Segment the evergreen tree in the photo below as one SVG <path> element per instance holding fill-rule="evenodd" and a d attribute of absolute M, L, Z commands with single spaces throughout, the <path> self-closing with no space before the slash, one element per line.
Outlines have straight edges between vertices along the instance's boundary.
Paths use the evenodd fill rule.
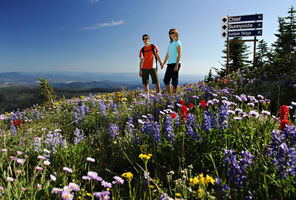
<path fill-rule="evenodd" d="M 268 65 L 270 60 L 271 54 L 270 50 L 269 49 L 266 41 L 262 39 L 258 42 L 256 47 L 255 62 L 253 66 L 252 65 L 252 69 L 255 69 L 259 71 L 264 71 L 266 66 Z"/>
<path fill-rule="evenodd" d="M 41 93 L 40 93 L 39 97 L 42 103 L 45 104 L 53 104 L 54 102 L 55 96 L 55 92 L 52 86 L 47 82 L 46 78 L 39 78 L 40 83 L 39 85 L 39 89 Z"/>
<path fill-rule="evenodd" d="M 229 41 L 229 69 L 230 73 L 239 69 L 243 71 L 244 70 L 248 67 L 251 62 L 248 60 L 249 56 L 248 46 L 242 41 L 240 37 L 235 37 Z M 225 44 L 226 47 L 222 52 L 226 55 L 222 57 L 222 58 L 226 59 L 224 67 L 226 69 L 221 72 L 217 74 L 223 74 L 226 72 L 227 58 L 227 41 Z"/>
<path fill-rule="evenodd" d="M 273 61 L 273 70 L 272 68 L 273 73 L 280 75 L 286 73 L 296 72 L 296 17 L 296 11 L 293 6 L 289 9 L 288 14 L 290 14 L 286 17 L 279 17 L 278 19 L 279 25 L 279 29 L 277 34 L 274 34 L 277 38 L 276 42 L 272 45 L 274 48 L 274 53 L 275 53 Z"/>

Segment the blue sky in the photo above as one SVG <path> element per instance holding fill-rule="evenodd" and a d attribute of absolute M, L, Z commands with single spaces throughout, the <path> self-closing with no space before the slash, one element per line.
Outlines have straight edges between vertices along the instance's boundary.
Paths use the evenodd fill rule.
<path fill-rule="evenodd" d="M 278 16 L 285 17 L 290 6 L 296 7 L 296 0 L 247 0 L 243 1 L 233 0 L 210 0 L 206 1 L 190 0 L 152 0 L 148 1 L 136 0 L 0 0 L 0 72 L 17 71 L 39 72 L 48 71 L 117 72 L 138 72 L 139 64 L 139 51 L 143 45 L 141 38 L 142 34 L 149 33 L 152 43 L 157 45 L 162 59 L 164 59 L 169 41 L 168 34 L 169 28 L 176 28 L 179 32 L 179 38 L 182 43 L 182 56 L 181 60 L 182 66 L 180 73 L 189 74 L 207 74 L 211 67 L 220 67 L 219 62 L 224 62 L 221 57 L 225 39 L 221 38 L 221 18 L 227 15 L 231 16 L 263 13 L 263 36 L 257 38 L 266 40 L 269 45 L 276 39 L 274 35 L 278 28 Z"/>

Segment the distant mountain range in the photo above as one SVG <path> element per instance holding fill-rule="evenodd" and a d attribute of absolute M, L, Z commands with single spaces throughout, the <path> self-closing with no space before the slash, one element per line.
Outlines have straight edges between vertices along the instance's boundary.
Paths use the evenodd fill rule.
<path fill-rule="evenodd" d="M 39 84 L 39 77 L 46 78 L 48 82 L 57 88 L 81 88 L 85 89 L 94 88 L 117 88 L 124 87 L 129 89 L 133 89 L 141 86 L 141 79 L 137 73 L 109 73 L 75 72 L 46 72 L 42 73 L 20 72 L 7 72 L 3 73 L 0 73 L 0 84 L 2 87 L 9 86 L 18 86 L 25 85 L 30 86 Z M 192 75 L 180 74 L 179 84 L 191 83 L 195 83 L 203 79 L 205 75 Z M 159 74 L 160 82 L 162 85 L 163 81 L 163 74 Z"/>

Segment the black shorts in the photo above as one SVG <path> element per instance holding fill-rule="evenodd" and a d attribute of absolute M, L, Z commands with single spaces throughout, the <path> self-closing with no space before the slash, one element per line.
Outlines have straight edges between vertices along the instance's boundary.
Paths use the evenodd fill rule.
<path fill-rule="evenodd" d="M 142 83 L 145 84 L 149 84 L 149 75 L 150 75 L 152 80 L 152 84 L 158 84 L 159 82 L 158 75 L 156 69 L 152 68 L 154 69 L 142 69 Z"/>
<path fill-rule="evenodd" d="M 181 65 L 179 62 L 178 70 L 176 71 L 174 71 L 174 69 L 176 65 L 175 63 L 171 64 L 168 64 L 166 70 L 164 78 L 164 83 L 165 85 L 169 85 L 172 78 L 172 84 L 173 86 L 177 86 L 178 84 L 178 75 Z"/>

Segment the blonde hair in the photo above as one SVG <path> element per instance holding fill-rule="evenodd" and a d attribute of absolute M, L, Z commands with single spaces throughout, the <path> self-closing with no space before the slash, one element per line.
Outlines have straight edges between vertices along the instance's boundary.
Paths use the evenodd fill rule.
<path fill-rule="evenodd" d="M 177 29 L 173 28 L 174 29 L 170 29 L 169 33 L 170 34 L 170 32 L 174 31 L 173 32 L 175 33 L 176 39 L 177 40 L 178 40 L 178 36 L 179 36 Z M 170 36 L 170 35 L 169 36 L 170 40 L 171 43 L 173 41 L 171 37 Z"/>

